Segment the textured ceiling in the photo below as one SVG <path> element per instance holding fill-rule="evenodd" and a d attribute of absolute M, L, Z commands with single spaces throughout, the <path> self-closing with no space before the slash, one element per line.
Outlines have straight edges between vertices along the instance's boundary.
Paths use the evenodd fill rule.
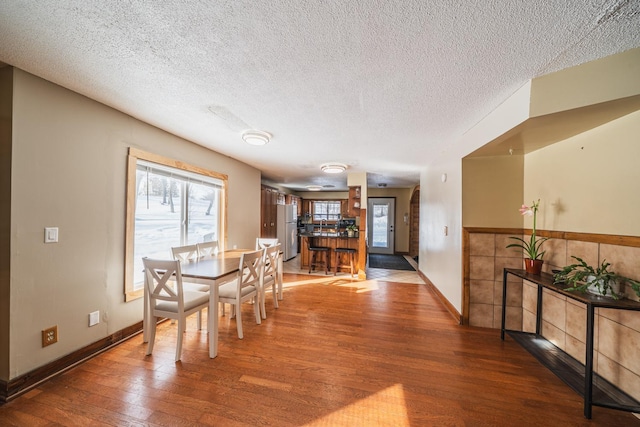
<path fill-rule="evenodd" d="M 172 133 L 259 168 L 268 180 L 297 190 L 311 184 L 346 186 L 346 176 L 322 176 L 318 166 L 329 161 L 347 163 L 351 172 L 370 172 L 370 186 L 384 181 L 390 187 L 408 187 L 418 183 L 420 170 L 531 78 L 640 46 L 640 0 L 395 0 L 327 0 L 323 1 L 273 0 L 186 1 L 4 0 L 0 5 L 0 60 L 94 99 Z M 248 127 L 273 133 L 272 143 L 263 147 L 247 146 L 239 136 Z"/>

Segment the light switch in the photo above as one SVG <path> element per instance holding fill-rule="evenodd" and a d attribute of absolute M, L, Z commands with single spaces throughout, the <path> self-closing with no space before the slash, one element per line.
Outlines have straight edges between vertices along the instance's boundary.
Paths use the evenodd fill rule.
<path fill-rule="evenodd" d="M 444 236 L 448 236 L 448 226 L 444 226 L 443 230 Z"/>
<path fill-rule="evenodd" d="M 89 327 L 93 326 L 99 323 L 100 315 L 100 311 L 95 311 L 91 313 L 89 313 Z"/>
<path fill-rule="evenodd" d="M 58 242 L 58 228 L 56 227 L 46 227 L 45 230 L 45 243 L 53 243 Z"/>

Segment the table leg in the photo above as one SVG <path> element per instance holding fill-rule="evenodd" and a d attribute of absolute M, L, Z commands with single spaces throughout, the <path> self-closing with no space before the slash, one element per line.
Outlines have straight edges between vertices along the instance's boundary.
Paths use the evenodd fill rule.
<path fill-rule="evenodd" d="M 586 342 L 585 367 L 584 403 L 584 415 L 586 419 L 592 419 L 593 390 L 593 358 L 594 336 L 594 309 L 593 305 L 589 304 L 587 306 L 587 319 Z"/>
<path fill-rule="evenodd" d="M 283 254 L 281 254 L 278 259 L 277 283 L 278 291 L 278 300 L 283 300 L 283 262 L 284 264 L 283 258 Z"/>
<path fill-rule="evenodd" d="M 503 279 L 502 302 L 501 325 L 501 340 L 504 341 L 506 325 L 506 310 L 507 288 L 507 275 L 508 273 L 506 267 L 503 271 Z"/>
<path fill-rule="evenodd" d="M 210 289 L 210 296 L 208 314 L 208 322 L 209 346 L 209 350 L 210 358 L 214 358 L 217 356 L 218 348 L 218 333 L 219 315 L 218 311 L 219 289 L 215 280 Z"/>

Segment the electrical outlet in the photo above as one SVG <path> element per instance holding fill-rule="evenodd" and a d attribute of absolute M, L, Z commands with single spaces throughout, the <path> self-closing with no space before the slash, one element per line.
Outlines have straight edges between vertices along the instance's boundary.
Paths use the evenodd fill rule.
<path fill-rule="evenodd" d="M 42 330 L 42 347 L 45 347 L 55 343 L 58 341 L 58 334 L 57 325 L 52 327 Z"/>

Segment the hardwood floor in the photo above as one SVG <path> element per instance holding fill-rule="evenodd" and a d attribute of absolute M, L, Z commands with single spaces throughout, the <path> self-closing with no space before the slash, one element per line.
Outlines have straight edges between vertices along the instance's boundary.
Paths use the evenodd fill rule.
<path fill-rule="evenodd" d="M 243 306 L 245 339 L 238 340 L 234 320 L 221 317 L 219 357 L 209 360 L 206 331 L 197 331 L 193 315 L 185 336 L 182 362 L 174 363 L 176 327 L 168 322 L 160 324 L 153 356 L 146 356 L 141 334 L 105 352 L 0 407 L 0 425 L 5 426 L 193 426 L 552 426 L 621 426 L 640 425 L 640 421 L 629 413 L 595 407 L 592 420 L 583 419 L 582 399 L 508 337 L 503 343 L 496 330 L 458 326 L 425 285 L 374 280 L 356 282 L 347 276 L 329 277 L 286 274 L 287 287 L 278 310 L 267 299 L 267 320 L 256 326 L 249 304 Z"/>

